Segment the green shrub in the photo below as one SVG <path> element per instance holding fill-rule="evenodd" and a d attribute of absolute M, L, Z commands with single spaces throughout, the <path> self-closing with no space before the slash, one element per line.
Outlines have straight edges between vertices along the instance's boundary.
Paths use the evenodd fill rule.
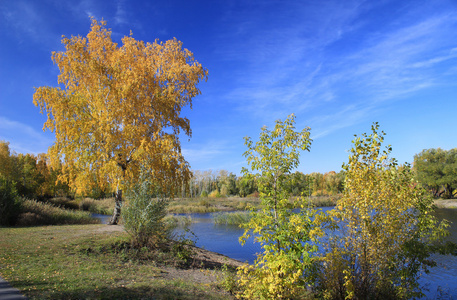
<path fill-rule="evenodd" d="M 203 190 L 201 193 L 200 197 L 208 197 L 208 195 L 207 191 Z"/>
<path fill-rule="evenodd" d="M 126 231 L 131 235 L 132 240 L 131 240 L 134 247 L 143 247 L 147 246 L 151 247 L 155 247 L 166 238 L 167 229 L 164 219 L 166 215 L 168 202 L 164 199 L 152 198 L 152 185 L 148 178 L 143 173 L 140 177 L 140 183 L 134 184 L 130 191 L 127 192 L 126 198 L 128 201 L 123 213 L 124 226 Z"/>
<path fill-rule="evenodd" d="M 0 226 L 10 226 L 15 224 L 19 215 L 21 211 L 21 201 L 15 188 L 13 183 L 7 180 L 0 176 Z"/>
<path fill-rule="evenodd" d="M 231 294 L 235 294 L 235 293 L 239 292 L 240 288 L 238 284 L 237 283 L 238 278 L 236 274 L 236 270 L 227 266 L 225 263 L 221 268 L 220 273 L 217 273 L 216 276 L 217 282 L 217 286 Z"/>

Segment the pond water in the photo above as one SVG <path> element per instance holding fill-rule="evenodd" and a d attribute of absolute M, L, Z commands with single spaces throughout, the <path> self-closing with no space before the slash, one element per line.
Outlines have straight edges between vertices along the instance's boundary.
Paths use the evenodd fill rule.
<path fill-rule="evenodd" d="M 196 235 L 196 246 L 215 252 L 223 254 L 231 258 L 246 262 L 253 263 L 256 257 L 256 253 L 261 251 L 260 245 L 253 242 L 253 239 L 248 240 L 243 247 L 238 241 L 239 237 L 243 234 L 243 230 L 236 226 L 219 225 L 215 225 L 213 221 L 213 214 L 209 213 L 205 214 L 189 214 L 193 221 L 189 229 Z M 429 274 L 425 274 L 421 277 L 420 282 L 425 288 L 423 292 L 427 295 L 425 299 L 457 299 L 457 257 L 449 255 L 433 255 L 433 259 L 437 262 L 437 267 L 433 268 Z M 457 209 L 437 209 L 436 216 L 440 219 L 444 218 L 452 222 L 449 229 L 451 234 L 448 239 L 457 243 Z M 323 208 L 324 212 L 332 208 Z"/>
<path fill-rule="evenodd" d="M 245 246 L 241 246 L 238 240 L 243 233 L 243 229 L 241 229 L 237 226 L 217 225 L 214 224 L 212 213 L 200 214 L 185 214 L 192 218 L 192 223 L 189 229 L 195 236 L 188 234 L 186 236 L 196 242 L 196 246 L 225 255 L 231 258 L 250 263 L 254 261 L 257 253 L 261 251 L 260 245 L 254 242 L 252 238 L 246 242 Z M 421 277 L 420 282 L 425 288 L 426 299 L 457 299 L 457 257 L 449 255 L 433 255 L 433 259 L 437 262 L 437 267 L 433 268 L 429 274 L 425 274 Z M 449 230 L 451 234 L 448 239 L 457 243 L 457 209 L 436 209 L 436 216 L 440 219 L 444 218 L 452 222 Z M 108 222 L 110 216 L 99 215 L 98 218 L 102 219 L 102 224 Z M 177 235 L 186 233 L 177 231 Z M 321 208 L 325 211 L 332 208 Z"/>
<path fill-rule="evenodd" d="M 108 224 L 109 221 L 111 217 L 111 215 L 106 215 L 94 213 L 93 213 L 90 215 L 94 218 L 99 219 L 102 224 Z"/>

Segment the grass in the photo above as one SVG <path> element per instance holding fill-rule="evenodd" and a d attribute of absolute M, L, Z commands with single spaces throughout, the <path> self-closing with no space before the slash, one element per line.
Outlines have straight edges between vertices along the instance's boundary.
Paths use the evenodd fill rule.
<path fill-rule="evenodd" d="M 334 196 L 314 196 L 310 197 L 310 201 L 313 206 L 318 207 L 325 207 L 334 206 L 337 204 L 336 203 L 341 196 L 342 195 L 338 195 Z"/>
<path fill-rule="evenodd" d="M 72 225 L 70 226 L 54 226 L 23 228 L 0 228 L 0 274 L 8 281 L 31 299 L 140 299 L 231 299 L 230 296 L 213 288 L 212 286 L 200 284 L 187 280 L 167 278 L 167 272 L 163 271 L 156 260 L 133 258 L 123 246 L 129 238 L 125 232 L 104 232 L 105 225 Z M 143 258 L 148 256 L 143 253 Z"/>
<path fill-rule="evenodd" d="M 247 223 L 251 218 L 249 212 L 240 211 L 238 212 L 221 212 L 214 215 L 214 223 L 219 225 L 223 224 L 224 225 L 239 225 Z"/>
<path fill-rule="evenodd" d="M 113 214 L 115 200 L 112 198 L 108 198 L 97 200 L 89 198 L 74 200 L 62 198 L 53 198 L 48 200 L 41 206 L 44 211 L 51 211 L 52 209 L 48 207 L 49 203 L 54 207 L 58 207 L 67 209 L 66 211 L 56 209 L 54 214 L 45 213 L 45 222 L 39 222 L 40 218 L 36 218 L 31 213 L 26 216 L 29 220 L 21 225 L 74 224 L 84 224 L 91 223 L 88 219 L 88 214 L 69 213 L 68 209 L 78 210 L 107 215 Z M 168 213 L 202 213 L 236 211 L 242 211 L 247 210 L 251 207 L 257 208 L 261 207 L 260 199 L 255 197 L 243 197 L 231 196 L 216 198 L 207 197 L 191 198 L 176 198 L 169 201 L 168 209 Z M 334 206 L 339 196 L 314 196 L 309 199 L 315 207 Z M 29 204 L 28 207 L 34 207 L 34 210 L 30 209 L 30 212 L 36 214 L 38 204 Z M 59 221 L 49 221 L 49 215 L 56 215 L 56 217 L 50 217 Z M 65 223 L 63 215 L 67 215 L 70 220 Z M 233 225 L 239 222 L 245 222 L 242 220 L 237 221 L 233 220 Z M 220 219 L 221 223 L 232 221 L 224 221 Z M 291 198 L 292 205 L 295 199 Z M 34 218 L 37 223 L 33 224 Z M 235 215 L 229 217 L 234 219 Z M 218 217 L 222 219 L 227 217 Z"/>
<path fill-rule="evenodd" d="M 22 202 L 22 212 L 19 216 L 17 224 L 19 226 L 27 226 L 50 225 L 75 224 L 92 224 L 99 223 L 99 221 L 91 217 L 90 213 L 81 211 L 68 210 L 56 206 L 51 203 L 46 203 L 27 199 Z"/>
<path fill-rule="evenodd" d="M 169 202 L 168 211 L 171 213 L 205 213 L 212 212 L 225 211 L 246 210 L 250 205 L 255 207 L 260 205 L 260 200 L 257 198 L 245 198 L 233 196 L 229 197 L 213 198 L 208 197 L 192 198 L 178 198 L 174 199 Z"/>
<path fill-rule="evenodd" d="M 88 211 L 92 213 L 102 214 L 107 215 L 112 215 L 114 210 L 115 200 L 114 198 L 106 198 L 98 200 L 89 198 L 85 198 L 78 201 L 80 211 L 81 210 Z"/>

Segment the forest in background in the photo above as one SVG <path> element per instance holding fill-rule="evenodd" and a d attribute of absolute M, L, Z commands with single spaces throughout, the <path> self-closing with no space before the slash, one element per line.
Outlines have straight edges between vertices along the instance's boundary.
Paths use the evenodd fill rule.
<path fill-rule="evenodd" d="M 70 198 L 81 197 L 100 199 L 114 196 L 112 191 L 104 189 L 99 184 L 94 184 L 89 194 L 80 195 L 71 190 L 68 184 L 57 180 L 62 171 L 61 167 L 51 167 L 46 155 L 42 153 L 37 155 L 16 153 L 10 149 L 8 141 L 0 141 L 0 177 L 13 185 L 20 196 L 35 199 L 47 199 L 55 197 L 66 197 Z M 194 170 L 188 186 L 183 186 L 175 192 L 176 198 L 193 198 L 204 197 L 217 198 L 230 196 L 249 197 L 258 197 L 258 189 L 256 178 L 252 176 L 239 176 L 226 170 Z M 457 148 L 448 150 L 436 149 L 427 149 L 415 155 L 413 169 L 417 180 L 425 186 L 435 197 L 452 198 L 456 197 L 457 183 Z M 289 175 L 287 188 L 292 196 L 334 196 L 339 194 L 343 191 L 345 174 L 343 170 L 338 172 L 332 171 L 323 174 L 316 172 L 307 174 L 297 171 Z"/>

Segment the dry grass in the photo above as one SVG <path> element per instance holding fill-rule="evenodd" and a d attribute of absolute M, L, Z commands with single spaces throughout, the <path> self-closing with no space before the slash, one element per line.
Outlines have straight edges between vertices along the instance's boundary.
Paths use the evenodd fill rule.
<path fill-rule="evenodd" d="M 84 211 L 88 211 L 92 213 L 102 214 L 107 215 L 112 215 L 113 213 L 115 203 L 115 199 L 113 198 L 106 198 L 97 200 L 95 199 L 89 198 L 85 198 L 80 200 L 79 201 L 79 209 Z"/>
<path fill-rule="evenodd" d="M 52 225 L 75 224 L 94 224 L 99 223 L 99 221 L 91 217 L 90 213 L 81 211 L 67 210 L 49 203 L 40 202 L 33 200 L 24 200 L 22 203 L 22 212 L 19 216 L 17 224 L 19 226 L 29 226 Z"/>

